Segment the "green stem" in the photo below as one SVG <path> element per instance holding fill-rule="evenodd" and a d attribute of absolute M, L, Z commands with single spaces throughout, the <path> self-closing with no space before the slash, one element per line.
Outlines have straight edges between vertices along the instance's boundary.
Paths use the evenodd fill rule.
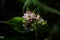
<path fill-rule="evenodd" d="M 38 6 L 40 8 L 47 11 L 47 12 L 50 12 L 55 14 L 60 15 L 60 11 L 56 9 L 54 9 L 41 2 L 41 1 L 38 0 L 32 0 L 33 3 L 32 4 L 34 4 L 35 6 Z M 32 6 L 30 5 L 31 4 L 31 1 L 30 0 L 25 0 L 23 3 L 24 3 L 24 5 L 23 8 L 25 8 L 26 6 L 29 6 L 29 5 Z M 22 1 L 21 1 L 22 2 Z M 24 2 L 25 2 L 25 3 Z M 29 3 L 29 4 L 28 4 Z"/>
<path fill-rule="evenodd" d="M 60 15 L 60 11 L 57 10 L 49 7 L 43 4 L 42 5 L 44 6 L 42 6 L 44 10 L 46 10 L 48 12 L 52 12 L 52 13 Z"/>
<path fill-rule="evenodd" d="M 1 23 L 10 24 L 6 21 L 0 21 Z"/>
<path fill-rule="evenodd" d="M 38 40 L 38 36 L 37 31 L 33 31 L 35 32 L 35 36 L 36 40 Z"/>

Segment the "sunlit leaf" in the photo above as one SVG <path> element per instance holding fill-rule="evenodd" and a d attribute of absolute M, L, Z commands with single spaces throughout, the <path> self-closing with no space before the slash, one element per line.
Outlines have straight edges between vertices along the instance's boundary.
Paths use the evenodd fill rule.
<path fill-rule="evenodd" d="M 21 22 L 24 23 L 25 21 L 25 19 L 21 17 L 15 17 L 7 21 L 9 22 L 13 22 L 13 23 L 17 22 Z"/>
<path fill-rule="evenodd" d="M 25 19 L 21 17 L 15 17 L 11 19 L 6 22 L 10 23 L 8 24 L 12 26 L 12 28 L 19 32 L 23 32 L 21 33 L 25 32 L 24 29 L 24 27 L 22 26 L 25 21 Z"/>

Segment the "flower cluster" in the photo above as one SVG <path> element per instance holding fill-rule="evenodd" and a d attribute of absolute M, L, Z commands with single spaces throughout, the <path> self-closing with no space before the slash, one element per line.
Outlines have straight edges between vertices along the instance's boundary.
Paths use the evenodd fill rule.
<path fill-rule="evenodd" d="M 35 15 L 35 13 L 30 11 L 26 11 L 26 14 L 25 12 L 23 18 L 27 19 L 25 20 L 31 22 L 34 20 L 32 19 L 39 20 L 40 24 L 42 22 L 44 22 L 43 18 L 41 18 L 39 14 L 37 15 Z"/>
<path fill-rule="evenodd" d="M 34 19 L 36 15 L 32 12 L 30 11 L 26 11 L 26 14 L 25 12 L 23 18 L 25 18 L 27 20 L 31 20 L 31 22 L 33 18 Z"/>
<path fill-rule="evenodd" d="M 41 16 L 39 14 L 36 15 L 34 12 L 31 11 L 26 11 L 26 13 L 25 12 L 23 17 L 26 21 L 25 24 L 23 24 L 23 26 L 27 26 L 27 25 L 33 26 L 34 27 L 36 25 L 36 22 L 37 24 L 42 24 L 42 25 L 45 25 L 46 23 L 43 18 L 41 18 Z M 32 29 L 33 30 L 33 28 L 31 27 L 29 28 L 30 30 Z M 27 27 L 24 28 L 28 29 Z M 30 28 L 31 28 L 31 29 Z M 36 28 L 35 29 L 36 29 Z"/>

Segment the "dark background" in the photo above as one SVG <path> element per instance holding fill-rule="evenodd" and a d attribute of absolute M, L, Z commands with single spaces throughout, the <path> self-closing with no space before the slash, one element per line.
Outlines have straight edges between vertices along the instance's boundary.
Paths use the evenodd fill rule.
<path fill-rule="evenodd" d="M 0 0 L 0 21 L 5 21 L 11 19 L 13 17 L 18 16 L 22 16 L 22 11 L 23 3 L 21 2 L 17 2 L 17 0 Z M 29 40 L 33 40 L 34 38 L 34 32 L 26 34 L 23 34 L 16 31 L 11 28 L 12 27 L 8 25 L 3 23 L 0 23 L 0 36 L 5 36 L 6 37 L 5 40 L 13 40 L 14 38 L 13 37 L 17 38 L 15 40 L 21 39 L 20 38 L 20 37 L 25 37 L 29 39 Z M 60 16 L 56 14 L 51 13 L 47 13 L 45 17 L 45 19 L 49 20 L 48 21 L 48 23 L 51 27 L 51 25 L 57 22 L 57 20 L 60 20 Z M 60 9 L 60 4 L 59 6 L 60 2 L 57 0 L 39 0 L 49 6 L 58 10 L 60 10 L 59 7 Z M 46 35 L 46 33 L 44 33 L 45 35 L 43 37 L 43 34 L 41 38 L 44 38 Z M 25 38 L 21 38 L 23 39 Z"/>

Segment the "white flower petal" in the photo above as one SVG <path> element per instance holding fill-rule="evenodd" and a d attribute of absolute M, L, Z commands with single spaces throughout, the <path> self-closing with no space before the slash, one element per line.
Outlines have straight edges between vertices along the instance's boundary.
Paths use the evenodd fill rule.
<path fill-rule="evenodd" d="M 40 21 L 43 22 L 45 21 L 41 18 Z"/>
<path fill-rule="evenodd" d="M 40 19 L 40 15 L 37 15 L 36 19 Z"/>

